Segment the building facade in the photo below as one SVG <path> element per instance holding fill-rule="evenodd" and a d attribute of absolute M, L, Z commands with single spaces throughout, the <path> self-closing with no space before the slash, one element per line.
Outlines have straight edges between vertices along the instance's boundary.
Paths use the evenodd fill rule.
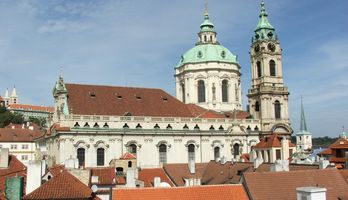
<path fill-rule="evenodd" d="M 210 21 L 207 9 L 204 15 L 204 20 L 200 27 L 199 40 L 194 47 L 184 54 L 175 69 L 176 89 L 176 98 L 159 89 L 88 85 L 65 83 L 61 74 L 53 89 L 53 95 L 55 103 L 51 129 L 37 143 L 46 145 L 45 149 L 49 163 L 54 164 L 61 164 L 69 158 L 78 158 L 80 166 L 89 167 L 109 165 L 110 161 L 116 159 L 129 152 L 136 156 L 137 165 L 141 167 L 156 167 L 166 163 L 206 162 L 223 158 L 229 160 L 239 160 L 241 154 L 250 153 L 252 146 L 256 145 L 259 141 L 260 134 L 267 133 L 272 130 L 288 134 L 292 132 L 288 117 L 287 97 L 289 93 L 283 83 L 281 68 L 281 51 L 273 28 L 264 27 L 265 24 L 270 26 L 262 3 L 259 28 L 255 32 L 262 35 L 268 29 L 273 35 L 267 39 L 255 37 L 252 50 L 260 45 L 260 52 L 252 52 L 253 80 L 252 89 L 248 92 L 249 103 L 255 107 L 255 102 L 259 101 L 263 106 L 257 113 L 251 111 L 252 116 L 248 113 L 242 110 L 240 74 L 240 68 L 235 55 L 217 41 L 214 26 Z M 270 71 L 264 71 L 264 76 L 260 77 L 255 75 L 256 63 L 259 59 L 265 62 L 275 61 L 276 75 L 266 75 Z M 279 113 L 274 113 L 274 106 L 279 106 Z M 263 70 L 268 69 L 265 65 Z"/>

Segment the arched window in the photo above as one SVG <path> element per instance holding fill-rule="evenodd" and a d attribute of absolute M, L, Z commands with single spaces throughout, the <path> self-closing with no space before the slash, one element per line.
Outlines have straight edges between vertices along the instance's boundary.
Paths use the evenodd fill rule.
<path fill-rule="evenodd" d="M 275 70 L 276 66 L 275 61 L 274 60 L 270 60 L 269 62 L 270 72 L 270 76 L 276 76 L 276 68 Z"/>
<path fill-rule="evenodd" d="M 85 166 L 85 149 L 83 148 L 78 148 L 77 151 L 77 158 L 79 162 L 79 166 Z"/>
<path fill-rule="evenodd" d="M 219 158 L 220 158 L 220 147 L 215 147 L 214 150 L 214 158 L 215 160 Z"/>
<path fill-rule="evenodd" d="M 236 142 L 233 146 L 233 152 L 235 157 L 240 154 L 239 147 L 240 149 L 240 145 L 237 143 Z"/>
<path fill-rule="evenodd" d="M 205 102 L 205 84 L 203 80 L 199 80 L 198 83 L 198 100 L 199 104 L 201 102 Z"/>
<path fill-rule="evenodd" d="M 128 168 L 131 168 L 132 166 L 132 161 L 128 161 Z"/>
<path fill-rule="evenodd" d="M 207 37 L 208 36 L 204 35 L 204 42 L 207 42 Z"/>
<path fill-rule="evenodd" d="M 222 83 L 222 102 L 228 102 L 228 82 L 227 80 L 223 80 Z"/>
<path fill-rule="evenodd" d="M 281 106 L 279 101 L 277 99 L 274 104 L 275 116 L 276 119 L 280 119 L 281 117 Z"/>
<path fill-rule="evenodd" d="M 181 86 L 182 92 L 182 100 L 184 104 L 186 100 L 185 95 L 185 86 L 182 82 Z"/>
<path fill-rule="evenodd" d="M 259 61 L 257 61 L 256 65 L 257 63 L 257 77 L 261 77 L 261 62 Z"/>
<path fill-rule="evenodd" d="M 210 36 L 210 40 L 212 43 L 213 39 L 212 35 L 210 35 Z"/>
<path fill-rule="evenodd" d="M 136 155 L 137 153 L 137 148 L 136 144 L 130 144 L 128 147 L 128 152 L 133 154 Z"/>
<path fill-rule="evenodd" d="M 105 152 L 104 148 L 98 148 L 97 151 L 97 166 L 104 166 L 105 158 Z"/>
<path fill-rule="evenodd" d="M 255 110 L 256 112 L 260 111 L 260 105 L 258 101 L 256 101 L 255 106 Z"/>
<path fill-rule="evenodd" d="M 189 144 L 188 147 L 188 161 L 195 161 L 195 145 L 193 144 Z"/>
<path fill-rule="evenodd" d="M 159 162 L 162 163 L 166 163 L 167 161 L 167 146 L 165 144 L 161 144 L 159 147 Z"/>

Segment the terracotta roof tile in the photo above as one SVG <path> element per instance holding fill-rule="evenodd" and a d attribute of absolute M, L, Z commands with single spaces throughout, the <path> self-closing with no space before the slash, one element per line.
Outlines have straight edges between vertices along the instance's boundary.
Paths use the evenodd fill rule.
<path fill-rule="evenodd" d="M 296 188 L 301 187 L 306 187 L 313 186 L 322 187 L 327 189 L 327 200 L 336 200 L 340 197 L 348 197 L 348 186 L 347 184 L 337 169 L 327 169 L 323 170 L 304 170 L 285 172 L 262 172 L 244 173 L 244 184 L 246 189 L 250 194 L 252 199 L 256 200 L 259 199 L 274 199 L 291 200 L 296 199 Z"/>
<path fill-rule="evenodd" d="M 113 200 L 136 200 L 140 199 L 145 200 L 195 200 L 201 199 L 208 200 L 217 200 L 215 199 L 224 200 L 246 200 L 248 199 L 242 185 L 217 185 L 215 186 L 207 186 L 185 187 L 163 188 L 154 188 L 124 189 L 118 188 L 113 190 Z"/>
<path fill-rule="evenodd" d="M 248 171 L 253 171 L 253 163 L 249 162 L 238 162 L 232 163 L 229 161 L 224 164 L 219 163 L 221 162 L 210 161 L 206 167 L 205 169 L 201 180 L 202 184 L 207 185 L 225 184 L 238 183 L 240 182 L 241 174 Z"/>
<path fill-rule="evenodd" d="M 5 128 L 20 129 L 27 129 L 37 131 L 41 130 L 40 129 L 40 128 L 37 124 L 30 122 L 23 124 L 17 124 L 11 123 L 4 127 Z"/>
<path fill-rule="evenodd" d="M 62 172 L 65 168 L 65 166 L 60 164 L 58 164 L 53 166 L 49 168 L 48 167 L 48 171 L 54 176 Z"/>
<path fill-rule="evenodd" d="M 8 109 L 11 110 L 13 109 L 20 110 L 34 111 L 45 112 L 53 113 L 54 112 L 54 108 L 53 107 L 39 106 L 35 105 L 21 104 L 10 104 L 9 106 L 8 104 Z"/>
<path fill-rule="evenodd" d="M 171 181 L 162 168 L 152 168 L 150 169 L 145 169 L 139 170 L 138 179 L 144 182 L 144 187 L 153 187 L 154 185 L 154 178 L 156 177 L 160 177 L 162 183 L 163 182 L 167 182 L 170 186 L 174 186 L 173 182 Z"/>
<path fill-rule="evenodd" d="M 116 183 L 120 185 L 125 185 L 126 183 L 126 177 L 123 175 L 117 175 L 116 178 Z"/>
<path fill-rule="evenodd" d="M 70 84 L 66 84 L 66 89 L 67 87 L 69 97 L 68 102 L 69 108 L 73 114 L 90 115 L 114 115 L 121 116 L 127 113 L 129 113 L 134 116 L 149 116 L 172 117 L 192 117 L 192 116 L 186 105 L 178 100 L 174 97 L 160 89 L 126 87 L 122 87 L 89 85 Z"/>
<path fill-rule="evenodd" d="M 255 145 L 254 148 L 266 148 L 277 147 L 281 147 L 281 139 L 283 138 L 276 133 L 268 136 L 263 137 L 260 141 L 260 142 Z M 289 147 L 294 147 L 297 145 L 293 144 L 289 139 Z"/>
<path fill-rule="evenodd" d="M 7 142 L 33 142 L 34 140 L 35 139 L 43 135 L 44 134 L 37 130 L 24 129 L 20 128 L 13 128 L 15 129 L 9 128 L 0 128 L 0 141 Z"/>
<path fill-rule="evenodd" d="M 339 170 L 339 171 L 342 176 L 346 181 L 348 184 L 348 169 L 341 169 L 343 170 Z"/>
<path fill-rule="evenodd" d="M 332 150 L 329 148 L 326 149 L 318 153 L 318 155 L 331 155 L 332 154 Z"/>
<path fill-rule="evenodd" d="M 98 176 L 98 183 L 92 183 L 90 184 L 107 185 L 112 185 L 116 184 L 116 177 L 115 168 L 113 167 L 103 167 L 101 168 L 91 168 L 91 176 Z"/>
<path fill-rule="evenodd" d="M 24 178 L 24 183 L 26 180 L 26 166 L 17 159 L 16 156 L 12 155 L 10 155 L 9 158 L 9 164 L 8 168 L 0 168 L 0 199 L 4 199 L 5 185 L 5 183 L 6 177 L 23 176 Z"/>
<path fill-rule="evenodd" d="M 329 146 L 329 148 L 334 149 L 344 149 L 348 148 L 348 140 L 344 138 L 339 138 L 338 140 Z"/>
<path fill-rule="evenodd" d="M 89 187 L 85 185 L 75 177 L 65 170 L 62 172 L 55 176 L 35 190 L 29 194 L 26 195 L 22 198 L 27 200 L 32 199 L 38 200 L 49 199 L 73 199 L 88 200 L 92 199 L 92 191 Z M 95 199 L 100 199 L 96 197 Z"/>
<path fill-rule="evenodd" d="M 0 102 L 3 102 L 4 100 L 0 95 Z"/>
<path fill-rule="evenodd" d="M 136 159 L 136 156 L 134 154 L 127 152 L 121 156 L 120 159 L 123 160 L 129 160 Z"/>
<path fill-rule="evenodd" d="M 189 110 L 192 114 L 192 116 L 200 118 L 226 118 L 223 114 L 210 110 L 203 108 L 194 104 L 188 104 L 186 105 Z"/>
<path fill-rule="evenodd" d="M 163 168 L 166 173 L 176 186 L 184 186 L 185 184 L 184 179 L 191 178 L 202 178 L 202 175 L 208 163 L 196 163 L 195 166 L 195 174 L 191 174 L 189 171 L 188 164 L 186 163 L 179 163 L 175 164 L 165 164 L 163 167 Z"/>
<path fill-rule="evenodd" d="M 319 165 L 302 164 L 289 163 L 289 171 L 306 170 L 310 170 L 319 169 Z M 274 163 L 263 163 L 257 168 L 253 170 L 256 172 L 270 172 L 271 165 Z"/>

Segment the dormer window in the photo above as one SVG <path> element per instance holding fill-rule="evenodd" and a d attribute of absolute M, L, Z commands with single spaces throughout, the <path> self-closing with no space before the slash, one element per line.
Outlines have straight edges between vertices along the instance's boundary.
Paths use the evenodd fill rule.
<path fill-rule="evenodd" d="M 136 95 L 136 99 L 139 100 L 143 99 L 142 98 L 141 96 Z"/>
<path fill-rule="evenodd" d="M 136 129 L 141 129 L 142 127 L 139 122 L 136 127 Z"/>
<path fill-rule="evenodd" d="M 163 101 L 166 102 L 168 101 L 168 98 L 166 97 L 162 97 Z"/>
<path fill-rule="evenodd" d="M 87 121 L 84 126 L 85 128 L 89 128 L 90 127 Z"/>
<path fill-rule="evenodd" d="M 91 98 L 95 98 L 96 96 L 95 92 L 89 92 L 89 94 Z"/>
<path fill-rule="evenodd" d="M 172 128 L 172 127 L 169 123 L 166 128 L 166 129 L 171 130 Z"/>

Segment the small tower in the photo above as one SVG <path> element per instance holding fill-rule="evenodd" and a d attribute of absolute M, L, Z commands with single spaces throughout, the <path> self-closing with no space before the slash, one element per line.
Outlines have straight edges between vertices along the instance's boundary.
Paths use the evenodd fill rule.
<path fill-rule="evenodd" d="M 258 24 L 255 29 L 255 34 L 252 39 L 252 43 L 250 53 L 252 72 L 252 85 L 248 92 L 249 108 L 250 114 L 256 119 L 261 119 L 261 129 L 263 133 L 267 133 L 271 131 L 286 134 L 291 134 L 292 132 L 290 125 L 288 110 L 288 97 L 289 93 L 283 82 L 282 65 L 282 50 L 274 28 L 268 21 L 268 15 L 266 11 L 264 2 L 262 1 Z"/>
<path fill-rule="evenodd" d="M 347 139 L 347 134 L 346 134 L 344 126 L 342 128 L 342 132 L 340 133 L 339 138 L 342 138 Z"/>
<path fill-rule="evenodd" d="M 14 87 L 11 94 L 10 98 L 10 102 L 8 103 L 13 104 L 18 104 L 19 103 L 18 98 L 17 91 L 16 93 L 16 88 Z"/>
<path fill-rule="evenodd" d="M 206 8 L 204 14 L 204 20 L 200 27 L 200 31 L 198 34 L 198 41 L 195 46 L 182 55 L 178 65 L 175 68 L 176 90 L 176 98 L 185 103 L 192 104 L 196 104 L 207 109 L 218 111 L 227 111 L 240 110 L 242 109 L 241 86 L 240 77 L 241 73 L 239 64 L 237 60 L 237 56 L 233 54 L 226 48 L 217 41 L 214 25 L 210 20 L 206 5 Z"/>
<path fill-rule="evenodd" d="M 302 98 L 301 99 L 301 117 L 300 128 L 300 132 L 296 133 L 296 143 L 297 149 L 299 152 L 303 152 L 308 150 L 312 148 L 312 135 L 309 131 L 308 133 L 306 122 L 304 110 Z"/>
<path fill-rule="evenodd" d="M 64 115 L 69 115 L 68 105 L 67 100 L 67 96 L 68 92 L 65 85 L 62 73 L 59 77 L 58 82 L 57 80 L 55 86 L 53 89 L 53 98 L 54 96 L 55 104 L 54 103 L 55 110 L 53 116 L 53 123 L 57 122 L 59 121 L 61 116 Z"/>
<path fill-rule="evenodd" d="M 5 106 L 8 106 L 10 104 L 10 100 L 8 88 L 7 88 L 5 92 L 4 99 L 5 102 Z"/>

